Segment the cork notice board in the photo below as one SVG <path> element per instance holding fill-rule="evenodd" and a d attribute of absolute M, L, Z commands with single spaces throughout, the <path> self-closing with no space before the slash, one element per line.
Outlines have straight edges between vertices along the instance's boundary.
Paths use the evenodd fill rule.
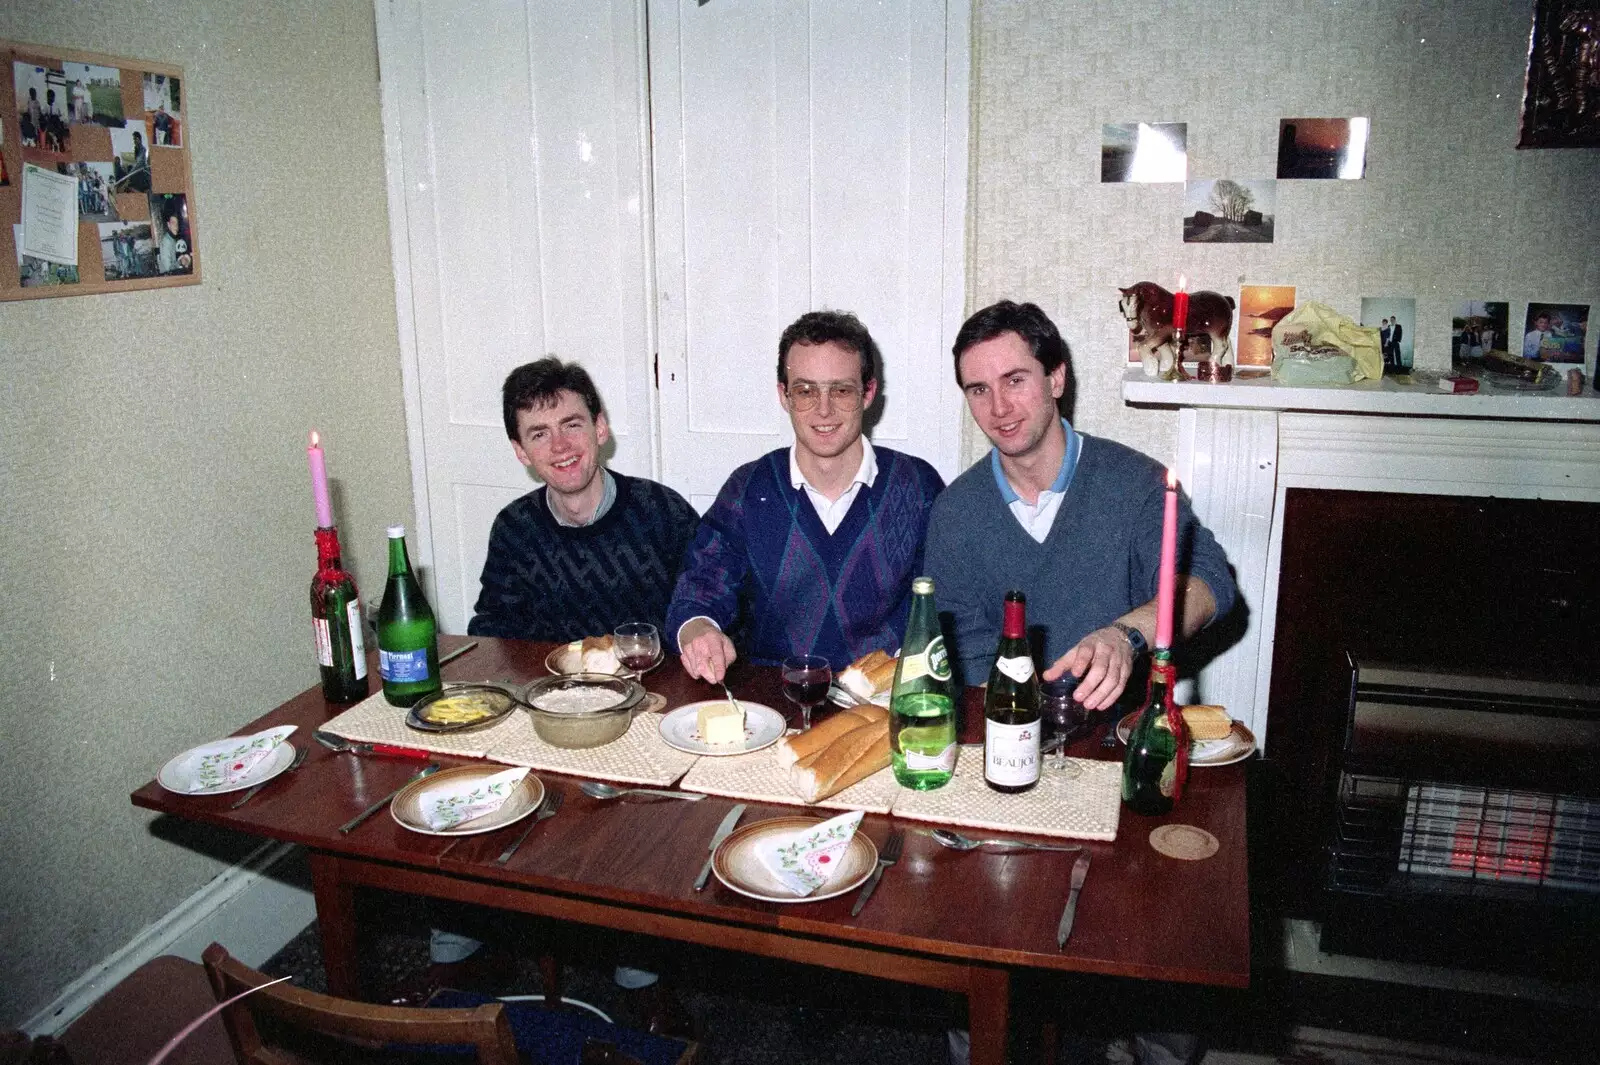
<path fill-rule="evenodd" d="M 188 87 L 180 68 L 165 64 L 0 40 L 0 234 L 0 300 L 43 298 L 200 284 L 200 250 L 190 162 L 190 129 L 187 118 Z M 53 233 L 57 258 L 71 247 L 70 222 L 76 217 L 76 265 L 22 253 L 25 184 L 41 225 L 30 235 L 35 247 Z M 46 173 L 29 175 L 30 166 Z"/>

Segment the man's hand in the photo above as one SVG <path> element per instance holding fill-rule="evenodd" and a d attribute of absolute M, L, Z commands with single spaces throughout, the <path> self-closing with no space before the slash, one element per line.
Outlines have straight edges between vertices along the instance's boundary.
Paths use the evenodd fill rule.
<path fill-rule="evenodd" d="M 705 618 L 695 618 L 685 623 L 680 632 L 681 664 L 690 676 L 712 683 L 721 683 L 737 655 L 734 645 L 722 631 Z"/>
<path fill-rule="evenodd" d="M 1118 628 L 1107 626 L 1091 632 L 1046 670 L 1043 675 L 1044 680 L 1054 680 L 1069 672 L 1080 679 L 1074 698 L 1089 710 L 1099 710 L 1111 706 L 1121 694 L 1132 672 L 1133 654 L 1127 637 Z"/>

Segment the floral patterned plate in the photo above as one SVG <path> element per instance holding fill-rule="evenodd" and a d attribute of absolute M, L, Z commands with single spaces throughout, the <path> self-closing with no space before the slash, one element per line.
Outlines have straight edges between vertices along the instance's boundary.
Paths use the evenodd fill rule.
<path fill-rule="evenodd" d="M 510 767 L 494 763 L 454 767 L 416 780 L 394 797 L 389 810 L 395 821 L 406 829 L 424 834 L 443 836 L 462 836 L 489 832 L 517 822 L 535 812 L 543 801 L 545 790 L 541 781 L 531 773 L 527 774 L 498 808 L 486 814 L 443 829 L 431 829 L 422 814 L 421 803 L 425 792 L 437 793 L 447 786 L 469 792 L 473 784 L 505 772 Z"/>
<path fill-rule="evenodd" d="M 826 885 L 812 894 L 798 896 L 774 876 L 758 855 L 760 844 L 776 835 L 786 835 L 826 822 L 824 817 L 786 816 L 752 823 L 739 828 L 722 843 L 713 856 L 713 870 L 718 879 L 733 891 L 758 900 L 779 903 L 807 903 L 832 898 L 849 892 L 862 885 L 877 865 L 878 849 L 865 833 L 857 831 L 839 858 L 839 868 Z"/>
<path fill-rule="evenodd" d="M 156 779 L 161 786 L 176 793 L 197 796 L 211 796 L 242 790 L 267 781 L 285 771 L 293 762 L 297 750 L 282 737 L 295 730 L 292 725 L 250 737 L 231 737 L 205 744 L 177 755 L 162 767 Z M 226 759 L 238 757 L 253 743 L 267 748 L 267 754 L 257 757 L 244 773 L 230 773 L 224 763 Z M 281 733 L 275 739 L 271 733 Z"/>

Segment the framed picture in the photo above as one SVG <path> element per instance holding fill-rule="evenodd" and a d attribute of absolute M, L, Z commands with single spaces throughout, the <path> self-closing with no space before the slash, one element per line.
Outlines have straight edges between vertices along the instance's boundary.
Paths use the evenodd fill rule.
<path fill-rule="evenodd" d="M 1600 27 L 1595 24 L 1593 3 L 1588 0 L 1536 0 L 1531 34 L 1518 148 L 1600 147 Z"/>

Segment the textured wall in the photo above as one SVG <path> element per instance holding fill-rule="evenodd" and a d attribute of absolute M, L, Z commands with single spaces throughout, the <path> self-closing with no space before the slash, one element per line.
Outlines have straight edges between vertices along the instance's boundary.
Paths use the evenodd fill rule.
<path fill-rule="evenodd" d="M 126 799 L 177 750 L 225 734 L 315 681 L 306 596 L 315 560 L 303 438 L 310 425 L 325 431 L 345 542 L 368 595 L 382 592 L 384 523 L 411 517 L 385 201 L 373 16 L 370 0 L 259 4 L 249 0 L 42 2 L 0 4 L 0 37 L 172 62 L 184 66 L 203 286 L 0 305 L 0 736 L 0 941 L 0 1027 L 15 1024 L 218 872 L 225 841 L 164 842 Z"/>
<path fill-rule="evenodd" d="M 1116 307 L 1115 286 L 1151 278 L 1172 289 L 1181 270 L 1196 284 L 1236 296 L 1240 284 L 1295 284 L 1300 299 L 1315 299 L 1358 318 L 1361 296 L 1415 296 L 1419 368 L 1448 366 L 1452 308 L 1462 299 L 1507 299 L 1516 329 L 1525 300 L 1589 303 L 1600 313 L 1600 151 L 1516 151 L 1516 134 L 1532 5 L 1498 0 L 1307 2 L 1300 0 L 1234 0 L 1230 2 L 979 0 L 974 33 L 971 307 L 1006 297 L 1036 301 L 1055 319 L 1072 348 L 1080 393 L 1075 418 L 1083 429 L 1122 440 L 1164 461 L 1176 455 L 1176 415 L 1124 407 L 1119 393 L 1127 336 Z M 1100 124 L 1137 121 L 1187 121 L 1190 177 L 1271 177 L 1279 117 L 1359 116 L 1373 119 L 1366 180 L 1279 182 L 1276 243 L 1268 245 L 1183 245 L 1181 185 L 1099 184 Z M 968 421 L 967 454 L 982 444 Z M 1598 322 L 1590 322 L 1590 369 Z"/>

